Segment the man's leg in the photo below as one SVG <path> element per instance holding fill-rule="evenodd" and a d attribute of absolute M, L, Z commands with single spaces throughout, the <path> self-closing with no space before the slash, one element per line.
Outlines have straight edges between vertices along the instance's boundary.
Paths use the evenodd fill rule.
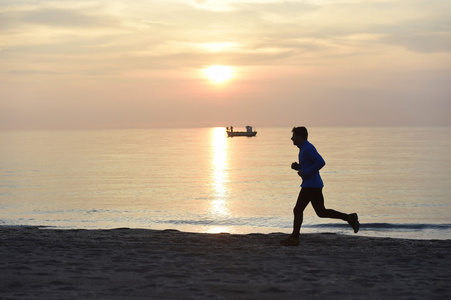
<path fill-rule="evenodd" d="M 322 188 L 315 188 L 317 189 L 312 189 L 312 194 L 311 199 L 312 205 L 318 217 L 323 218 L 327 218 L 340 219 L 346 221 L 348 221 L 348 215 L 334 210 L 332 209 L 326 209 L 324 205 L 324 199 L 322 191 Z"/>
<path fill-rule="evenodd" d="M 280 244 L 284 246 L 295 246 L 299 245 L 299 240 L 300 230 L 303 220 L 303 212 L 310 200 L 308 189 L 302 187 L 297 200 L 295 208 L 293 210 L 294 216 L 293 227 L 293 231 L 291 236 L 281 241 L 280 240 Z"/>
<path fill-rule="evenodd" d="M 356 213 L 350 214 L 346 214 L 336 211 L 332 209 L 326 209 L 324 205 L 324 198 L 322 193 L 322 189 L 318 188 L 319 189 L 313 189 L 311 199 L 312 205 L 318 217 L 323 218 L 327 218 L 340 219 L 348 222 L 354 230 L 356 234 L 359 230 L 360 224 L 358 220 L 358 217 Z"/>
<path fill-rule="evenodd" d="M 297 202 L 293 210 L 294 217 L 293 228 L 292 237 L 296 239 L 299 239 L 301 226 L 303 222 L 303 212 L 309 203 L 311 199 L 311 195 L 310 190 L 312 189 L 306 188 L 301 188 L 300 192 L 298 196 Z"/>

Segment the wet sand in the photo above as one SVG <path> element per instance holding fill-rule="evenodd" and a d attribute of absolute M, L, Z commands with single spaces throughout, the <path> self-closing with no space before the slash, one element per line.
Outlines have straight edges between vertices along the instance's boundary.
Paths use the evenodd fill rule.
<path fill-rule="evenodd" d="M 32 227 L 10 227 L 0 226 L 0 299 L 7 299 L 451 299 L 451 240 L 416 240 L 362 237 L 358 235 L 320 234 L 301 234 L 301 245 L 297 247 L 281 247 L 278 242 L 286 236 L 280 233 L 239 235 L 186 233 L 172 230 L 115 229 L 111 230 L 57 230 Z"/>

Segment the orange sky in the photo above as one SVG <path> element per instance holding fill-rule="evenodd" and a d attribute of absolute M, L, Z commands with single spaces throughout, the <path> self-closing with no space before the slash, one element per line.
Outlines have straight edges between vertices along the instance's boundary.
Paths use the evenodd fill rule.
<path fill-rule="evenodd" d="M 27 1 L 5 0 L 0 2 L 0 129 L 133 128 L 164 127 L 242 126 L 249 124 L 256 126 L 451 126 L 451 121 L 451 1 L 433 0 L 310 0 L 288 1 L 264 0 L 237 0 L 71 1 Z M 213 65 L 230 66 L 234 77 L 221 84 L 216 84 L 207 79 L 202 70 Z"/>

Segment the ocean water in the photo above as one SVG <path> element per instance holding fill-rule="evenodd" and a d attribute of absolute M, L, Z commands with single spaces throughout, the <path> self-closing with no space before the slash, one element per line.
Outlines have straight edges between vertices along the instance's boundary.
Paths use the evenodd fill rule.
<path fill-rule="evenodd" d="M 297 160 L 298 150 L 291 142 L 291 128 L 257 128 L 258 134 L 252 138 L 242 137 L 226 138 L 225 128 L 57 131 L 0 131 L 0 225 L 23 226 L 44 226 L 56 228 L 106 229 L 123 227 L 134 228 L 167 229 L 196 232 L 262 233 L 281 232 L 290 233 L 293 219 L 292 212 L 300 187 L 300 179 L 290 167 L 291 163 Z M 359 235 L 419 239 L 451 239 L 451 128 L 311 128 L 309 139 L 327 162 L 321 173 L 325 184 L 324 193 L 326 207 L 347 213 L 358 212 L 361 225 Z M 301 233 L 327 232 L 353 235 L 350 226 L 339 220 L 317 218 L 310 205 L 305 212 Z"/>

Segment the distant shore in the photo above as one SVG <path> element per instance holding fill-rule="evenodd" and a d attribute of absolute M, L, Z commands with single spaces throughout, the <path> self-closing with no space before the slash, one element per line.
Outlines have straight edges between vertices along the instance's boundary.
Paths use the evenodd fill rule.
<path fill-rule="evenodd" d="M 5 299 L 224 299 L 451 299 L 451 240 L 417 240 L 361 237 L 328 233 L 301 235 L 301 246 L 284 248 L 277 242 L 286 236 L 282 233 L 245 235 L 186 233 L 173 230 L 118 229 L 108 230 L 63 230 L 0 226 L 0 296 Z"/>

